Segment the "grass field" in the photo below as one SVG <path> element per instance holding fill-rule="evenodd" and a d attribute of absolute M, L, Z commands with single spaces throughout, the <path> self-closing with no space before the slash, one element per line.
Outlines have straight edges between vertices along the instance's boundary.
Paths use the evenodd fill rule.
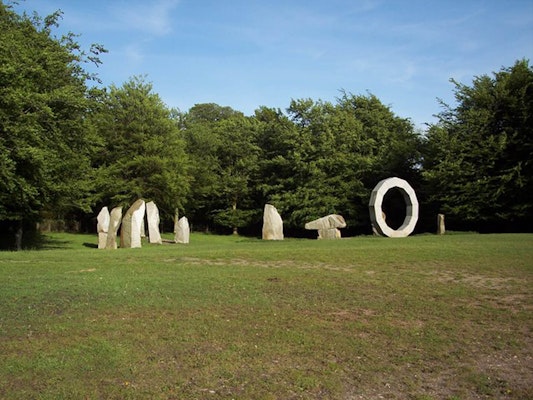
<path fill-rule="evenodd" d="M 421 235 L 400 239 L 361 237 L 330 241 L 291 239 L 273 243 L 244 237 L 192 234 L 190 245 L 146 245 L 141 249 L 96 250 L 97 236 L 57 234 L 48 236 L 45 251 L 0 252 L 0 399 L 435 399 L 533 399 L 533 234 L 480 235 L 476 234 Z"/>

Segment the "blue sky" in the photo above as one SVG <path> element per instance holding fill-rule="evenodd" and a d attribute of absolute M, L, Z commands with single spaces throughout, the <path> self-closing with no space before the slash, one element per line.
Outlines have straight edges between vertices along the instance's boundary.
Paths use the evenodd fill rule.
<path fill-rule="evenodd" d="M 105 86 L 120 86 L 132 76 L 145 76 L 166 104 L 186 111 L 195 104 L 213 102 L 251 115 L 260 106 L 286 109 L 292 99 L 308 98 L 334 102 L 341 89 L 354 94 L 373 93 L 398 116 L 409 118 L 419 127 L 435 121 L 433 115 L 441 110 L 437 97 L 453 105 L 453 88 L 450 77 L 469 85 L 474 77 L 512 66 L 517 59 L 526 58 L 533 62 L 533 1 L 527 0 L 261 0 L 22 0 L 15 10 L 37 11 L 42 17 L 59 9 L 64 13 L 59 32 L 70 31 L 81 35 L 77 40 L 86 48 L 91 43 L 102 43 L 110 52 L 101 57 L 103 63 L 97 71 Z"/>

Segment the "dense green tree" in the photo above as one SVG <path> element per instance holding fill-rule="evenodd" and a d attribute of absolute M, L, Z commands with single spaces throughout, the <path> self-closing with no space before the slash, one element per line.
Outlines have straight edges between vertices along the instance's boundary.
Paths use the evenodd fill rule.
<path fill-rule="evenodd" d="M 185 151 L 185 145 L 181 137 L 177 121 L 172 118 L 172 114 L 157 95 L 152 92 L 152 85 L 140 77 L 134 77 L 119 87 L 111 86 L 110 90 L 100 100 L 99 106 L 92 115 L 92 121 L 103 139 L 99 153 L 93 160 L 97 173 L 94 204 L 112 206 L 128 206 L 139 198 L 156 202 L 163 218 L 172 219 L 176 208 L 183 210 L 189 188 L 188 161 Z"/>
<path fill-rule="evenodd" d="M 305 222 L 332 213 L 343 214 L 350 227 L 357 231 L 369 231 L 368 202 L 372 188 L 379 180 L 390 176 L 413 177 L 416 164 L 418 139 L 411 123 L 396 116 L 374 96 L 353 96 L 343 92 L 336 104 L 308 99 L 292 100 L 287 117 L 273 110 L 261 109 L 256 112 L 256 116 L 262 123 L 260 142 L 263 152 L 261 163 L 262 188 L 267 201 L 274 203 L 282 213 L 287 226 L 301 229 Z"/>
<path fill-rule="evenodd" d="M 185 114 L 183 134 L 187 143 L 187 150 L 191 160 L 192 192 L 189 210 L 192 220 L 199 225 L 208 226 L 214 224 L 230 228 L 236 233 L 238 228 L 248 225 L 257 211 L 251 204 L 253 182 L 257 169 L 257 159 L 258 149 L 255 143 L 256 123 L 254 118 L 247 117 L 231 108 L 209 103 L 195 105 Z"/>
<path fill-rule="evenodd" d="M 181 134 L 185 141 L 190 163 L 191 188 L 187 211 L 188 218 L 197 226 L 202 226 L 207 229 L 213 222 L 213 211 L 222 207 L 218 202 L 218 197 L 221 189 L 219 156 L 222 142 L 216 130 L 216 125 L 221 121 L 239 113 L 228 107 L 223 107 L 213 103 L 196 104 L 182 117 L 182 129 Z"/>
<path fill-rule="evenodd" d="M 443 104 L 443 110 L 439 115 L 439 122 L 429 129 L 424 146 L 423 174 L 427 184 L 426 191 L 437 209 L 445 214 L 460 227 L 469 227 L 473 229 L 510 230 L 529 229 L 533 221 L 533 121 L 533 70 L 526 60 L 520 60 L 509 68 L 503 68 L 492 76 L 484 75 L 475 78 L 470 86 L 453 81 L 455 88 L 456 108 Z"/>
<path fill-rule="evenodd" d="M 43 19 L 35 15 L 31 17 L 18 15 L 8 6 L 0 2 L 0 220 L 18 221 L 19 228 L 24 221 L 36 221 L 45 209 L 57 217 L 73 210 L 90 210 L 90 202 L 87 195 L 91 185 L 90 161 L 91 143 L 85 117 L 90 105 L 86 80 L 91 77 L 82 68 L 84 62 L 90 60 L 98 63 L 97 53 L 104 50 L 99 46 L 92 47 L 91 57 L 80 51 L 72 33 L 57 40 L 52 34 L 52 30 L 61 14 L 57 12 Z"/>
<path fill-rule="evenodd" d="M 259 147 L 256 144 L 257 124 L 255 119 L 236 114 L 219 122 L 216 126 L 216 135 L 218 136 L 220 145 L 218 153 L 219 171 L 218 177 L 219 185 L 219 190 L 217 194 L 221 208 L 214 211 L 214 221 L 219 224 L 233 229 L 233 233 L 237 235 L 237 229 L 249 225 L 258 210 L 253 210 L 253 187 L 257 181 Z"/>

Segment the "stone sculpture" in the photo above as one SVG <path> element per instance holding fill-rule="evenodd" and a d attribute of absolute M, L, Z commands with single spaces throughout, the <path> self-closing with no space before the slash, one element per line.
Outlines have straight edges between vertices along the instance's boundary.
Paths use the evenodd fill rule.
<path fill-rule="evenodd" d="M 116 207 L 111 210 L 110 216 L 109 225 L 108 229 L 107 238 L 105 249 L 117 249 L 117 243 L 116 241 L 118 230 L 120 226 L 122 218 L 122 207 Z"/>
<path fill-rule="evenodd" d="M 158 209 L 156 205 L 153 201 L 149 201 L 151 202 L 146 203 L 146 213 L 148 225 L 148 231 L 149 243 L 156 244 L 162 244 L 162 240 L 159 228 L 160 218 Z"/>
<path fill-rule="evenodd" d="M 310 230 L 318 230 L 318 239 L 332 239 L 341 238 L 341 231 L 337 228 L 342 228 L 346 227 L 346 223 L 344 219 L 341 215 L 334 214 L 330 214 L 330 215 L 314 220 L 305 224 L 305 229 Z"/>
<path fill-rule="evenodd" d="M 186 244 L 190 243 L 189 242 L 190 234 L 190 229 L 188 221 L 188 220 L 185 216 L 181 218 L 177 222 L 176 226 L 175 237 L 175 243 Z"/>
<path fill-rule="evenodd" d="M 108 232 L 110 221 L 110 215 L 108 207 L 103 207 L 97 217 L 97 222 L 98 244 L 98 249 L 105 249 L 106 247 Z"/>
<path fill-rule="evenodd" d="M 283 231 L 283 222 L 281 217 L 275 207 L 269 204 L 265 204 L 264 211 L 263 219 L 262 238 L 264 240 L 284 240 Z"/>
<path fill-rule="evenodd" d="M 394 237 L 405 237 L 412 233 L 417 222 L 418 218 L 419 204 L 414 189 L 404 180 L 396 177 L 392 177 L 380 181 L 373 190 L 371 196 L 369 204 L 370 216 L 373 229 L 383 236 Z M 383 215 L 382 208 L 383 198 L 388 191 L 395 188 L 398 189 L 403 196 L 406 206 L 406 216 L 401 226 L 395 231 L 387 225 Z"/>
<path fill-rule="evenodd" d="M 437 217 L 437 234 L 441 235 L 445 234 L 445 215 L 443 214 L 438 214 Z"/>
<path fill-rule="evenodd" d="M 138 248 L 142 247 L 141 242 L 141 230 L 142 230 L 146 206 L 144 200 L 139 199 L 128 209 L 122 220 L 122 227 L 120 236 L 122 248 Z"/>

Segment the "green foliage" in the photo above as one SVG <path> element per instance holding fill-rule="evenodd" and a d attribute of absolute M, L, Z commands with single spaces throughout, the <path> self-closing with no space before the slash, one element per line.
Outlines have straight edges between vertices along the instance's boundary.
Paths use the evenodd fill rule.
<path fill-rule="evenodd" d="M 471 223 L 479 221 L 483 224 L 508 224 L 516 228 L 527 227 L 533 220 L 533 142 L 531 133 L 533 128 L 533 69 L 523 59 L 510 68 L 504 68 L 490 77 L 485 75 L 475 78 L 471 87 L 454 81 L 457 106 L 453 108 L 445 105 L 438 124 L 430 128 L 424 146 L 423 173 L 431 199 L 442 211 L 458 219 L 462 219 Z"/>
<path fill-rule="evenodd" d="M 74 35 L 70 34 L 58 40 L 53 37 L 51 32 L 61 14 L 57 12 L 43 19 L 35 15 L 31 17 L 17 15 L 7 6 L 0 2 L 0 207 L 0 220 L 35 220 L 44 209 L 59 215 L 75 210 L 90 211 L 87 194 L 91 187 L 92 178 L 90 168 L 91 145 L 86 120 L 86 111 L 90 108 L 85 82 L 89 77 L 80 65 L 87 60 L 86 55 L 74 41 Z M 106 51 L 98 45 L 94 50 L 92 61 L 98 62 L 97 55 L 99 51 Z"/>
<path fill-rule="evenodd" d="M 184 117 L 184 128 L 183 135 L 187 143 L 187 151 L 191 158 L 191 175 L 193 180 L 189 212 L 197 223 L 205 225 L 212 223 L 233 228 L 244 226 L 255 212 L 250 210 L 252 189 L 256 177 L 259 149 L 256 143 L 257 124 L 255 120 L 235 111 L 228 107 L 221 107 L 215 104 L 197 104 Z"/>
<path fill-rule="evenodd" d="M 179 126 L 170 116 L 170 112 L 157 95 L 152 92 L 152 86 L 139 77 L 134 77 L 119 88 L 114 86 L 101 98 L 99 107 L 92 115 L 92 121 L 102 139 L 100 150 L 93 160 L 97 175 L 94 202 L 102 205 L 126 207 L 139 198 L 155 201 L 162 212 L 162 216 L 170 220 L 173 216 L 176 208 L 183 209 L 189 188 L 187 160 L 184 143 L 180 136 Z"/>
<path fill-rule="evenodd" d="M 292 100 L 286 112 L 259 106 L 253 117 L 214 103 L 197 104 L 185 113 L 168 109 L 144 78 L 134 77 L 119 87 L 87 89 L 87 81 L 99 79 L 84 70 L 83 63 L 100 63 L 99 56 L 106 49 L 94 44 L 87 52 L 80 48 L 72 32 L 58 39 L 52 35 L 61 15 L 60 10 L 46 17 L 19 15 L 0 2 L 0 221 L 33 222 L 45 213 L 52 218 L 93 213 L 103 206 L 128 206 L 139 197 L 157 202 L 164 219 L 171 220 L 176 209 L 198 227 L 258 228 L 265 202 L 277 206 L 288 229 L 301 229 L 307 221 L 335 212 L 344 216 L 352 233 L 369 233 L 368 199 L 377 182 L 393 175 L 407 180 L 416 190 L 427 214 L 442 212 L 448 215 L 447 222 L 468 224 L 463 228 L 528 229 L 533 225 L 533 121 L 533 69 L 525 59 L 490 76 L 475 77 L 471 87 L 454 81 L 457 107 L 444 105 L 437 124 L 430 126 L 422 139 L 408 119 L 398 117 L 374 95 L 354 95 L 342 90 L 335 103 L 305 99 Z"/>
<path fill-rule="evenodd" d="M 367 206 L 371 190 L 378 181 L 389 176 L 413 177 L 415 164 L 418 159 L 417 150 L 418 138 L 411 123 L 397 117 L 374 96 L 354 96 L 343 92 L 336 104 L 308 99 L 292 101 L 288 111 L 290 124 L 281 116 L 263 109 L 256 115 L 266 121 L 262 148 L 270 156 L 263 158 L 263 169 L 261 176 L 268 184 L 262 186 L 267 199 L 279 208 L 288 226 L 300 229 L 308 221 L 332 213 L 342 214 L 352 228 L 363 230 L 369 226 Z M 277 129 L 273 127 L 273 120 L 281 124 Z"/>

